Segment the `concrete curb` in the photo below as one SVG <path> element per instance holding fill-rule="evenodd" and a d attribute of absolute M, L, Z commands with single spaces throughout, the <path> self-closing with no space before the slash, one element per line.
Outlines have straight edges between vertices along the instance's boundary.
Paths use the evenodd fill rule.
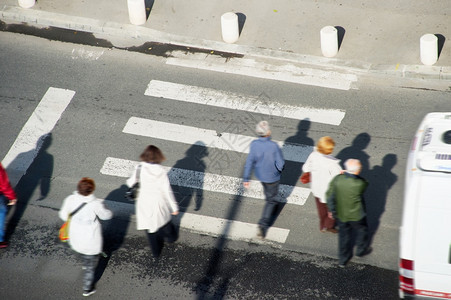
<path fill-rule="evenodd" d="M 106 35 L 123 38 L 127 36 L 131 43 L 142 42 L 154 42 L 208 50 L 252 57 L 276 60 L 308 65 L 323 69 L 362 74 L 403 78 L 445 80 L 451 80 L 451 67 L 447 66 L 401 65 L 380 65 L 354 60 L 343 60 L 295 53 L 238 44 L 228 44 L 223 42 L 193 38 L 167 33 L 144 27 L 128 24 L 124 24 L 113 22 L 105 22 L 94 19 L 67 15 L 5 5 L 0 11 L 1 20 L 6 23 L 25 23 L 30 25 L 47 26 Z"/>
<path fill-rule="evenodd" d="M 436 66 L 414 65 L 372 65 L 369 71 L 370 73 L 389 76 L 393 77 L 420 79 L 451 80 L 451 67 L 445 66 Z"/>

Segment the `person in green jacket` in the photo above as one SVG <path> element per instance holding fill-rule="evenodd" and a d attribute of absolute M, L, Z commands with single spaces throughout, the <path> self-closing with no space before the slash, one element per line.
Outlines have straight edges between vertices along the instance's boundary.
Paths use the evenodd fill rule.
<path fill-rule="evenodd" d="M 353 255 L 353 232 L 357 232 L 355 242 L 357 248 L 356 255 L 360 257 L 369 254 L 373 249 L 369 246 L 368 231 L 368 227 L 366 219 L 365 205 L 363 197 L 363 194 L 368 185 L 367 181 L 359 176 L 361 169 L 361 164 L 359 160 L 355 159 L 347 159 L 344 165 L 346 169 L 345 173 L 335 176 L 330 183 L 326 196 L 330 216 L 338 221 L 339 233 L 339 266 L 344 267 Z"/>

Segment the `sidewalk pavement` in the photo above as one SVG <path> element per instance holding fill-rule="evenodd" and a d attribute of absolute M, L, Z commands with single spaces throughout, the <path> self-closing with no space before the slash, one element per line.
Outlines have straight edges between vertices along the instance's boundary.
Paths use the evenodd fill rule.
<path fill-rule="evenodd" d="M 141 45 L 147 42 L 168 43 L 176 45 L 237 54 L 246 56 L 273 59 L 348 72 L 423 79 L 451 80 L 451 23 L 451 7 L 447 1 L 397 0 L 362 1 L 316 0 L 299 1 L 285 0 L 216 1 L 194 0 L 144 0 L 149 14 L 146 24 L 138 26 L 130 24 L 127 0 L 73 0 L 69 1 L 49 0 L 40 0 L 30 9 L 21 8 L 16 0 L 0 0 L 0 20 L 6 24 L 21 23 L 42 27 L 50 26 L 93 33 L 97 37 L 107 39 L 116 46 L 125 47 Z M 320 42 L 320 29 L 328 25 L 344 28 L 344 34 L 338 54 L 333 58 L 322 57 Z M 420 37 L 431 32 L 439 37 L 439 60 L 432 66 L 422 65 L 420 59 Z M 233 44 L 223 42 L 221 32 L 221 15 L 230 11 L 240 15 L 241 33 L 237 42 Z"/>

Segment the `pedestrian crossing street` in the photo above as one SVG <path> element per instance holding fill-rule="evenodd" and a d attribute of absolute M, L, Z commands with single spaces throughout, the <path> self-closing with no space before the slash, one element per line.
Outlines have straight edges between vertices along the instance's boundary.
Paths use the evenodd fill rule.
<path fill-rule="evenodd" d="M 261 185 L 258 181 L 251 181 L 251 185 L 249 189 L 243 189 L 241 182 L 241 178 L 195 171 L 177 168 L 164 167 L 168 173 L 169 178 L 172 185 L 180 186 L 195 189 L 201 189 L 214 192 L 260 199 L 264 199 L 263 189 Z M 105 161 L 100 171 L 102 174 L 121 177 L 128 178 L 132 172 L 134 168 L 139 162 L 117 158 L 108 157 Z M 279 201 L 286 202 L 289 204 L 304 205 L 308 197 L 310 190 L 306 188 L 288 186 L 282 184 L 279 188 Z"/>
<path fill-rule="evenodd" d="M 179 101 L 188 102 L 194 105 L 204 105 L 299 120 L 307 119 L 312 122 L 316 122 L 339 126 L 346 113 L 340 110 L 305 107 L 274 102 L 268 103 L 263 102 L 256 96 L 242 95 L 230 92 L 163 81 L 151 80 L 144 93 L 151 101 Z M 50 134 L 75 95 L 75 91 L 50 87 L 22 129 L 17 138 L 2 162 L 7 169 L 13 186 L 17 184 L 37 155 L 46 136 Z M 130 116 L 121 133 L 146 137 L 189 145 L 196 145 L 233 152 L 248 153 L 250 144 L 256 137 L 227 132 L 219 133 L 207 128 L 193 127 Z M 251 181 L 250 189 L 243 189 L 240 178 L 186 169 L 165 167 L 172 185 L 193 189 L 264 200 L 263 190 L 259 181 Z M 176 219 L 182 228 L 195 232 L 239 240 L 263 242 L 255 239 L 257 224 L 202 215 L 201 213 L 191 213 L 183 212 Z M 129 177 L 138 161 L 134 161 L 107 156 L 100 170 L 100 174 L 124 178 Z M 310 189 L 294 186 L 280 185 L 279 200 L 290 205 L 304 205 L 310 193 Z M 275 140 L 281 147 L 286 160 L 301 163 L 305 161 L 312 150 L 312 146 L 286 143 Z M 266 242 L 285 243 L 291 230 L 272 226 L 267 234 Z M 132 205 L 106 200 L 111 206 L 123 211 L 132 209 Z"/>
<path fill-rule="evenodd" d="M 254 224 L 221 218 L 183 212 L 180 212 L 173 220 L 175 224 L 186 230 L 196 233 L 210 235 L 208 236 L 223 237 L 229 239 L 249 241 L 255 235 L 256 229 L 256 225 Z M 109 201 L 107 199 L 107 204 L 109 209 L 113 210 L 116 216 L 129 216 L 134 214 L 134 207 L 128 203 Z M 290 230 L 276 227 L 272 227 L 267 235 L 266 240 L 282 244 L 287 240 Z M 257 241 L 256 242 L 261 243 L 261 241 Z"/>
<path fill-rule="evenodd" d="M 188 102 L 194 105 L 205 105 L 300 120 L 307 119 L 314 122 L 339 126 L 346 113 L 341 110 L 314 108 L 282 104 L 274 101 L 270 103 L 264 103 L 254 96 L 236 94 L 231 92 L 156 80 L 151 80 L 144 93 L 152 101 L 179 101 Z M 123 128 L 122 133 L 180 143 L 243 153 L 248 153 L 250 144 L 256 137 L 224 132 L 219 133 L 214 130 L 159 121 L 131 116 Z M 249 189 L 243 189 L 241 182 L 241 178 L 177 168 L 165 167 L 172 185 L 177 186 L 231 195 L 235 195 L 264 200 L 263 189 L 259 181 L 252 181 Z M 184 212 L 179 215 L 177 219 L 181 227 L 191 231 L 216 236 L 224 236 L 231 239 L 260 242 L 255 239 L 257 224 L 243 222 Z M 100 173 L 105 175 L 125 178 L 129 177 L 138 161 L 133 161 L 115 157 L 106 157 Z M 280 185 L 279 200 L 291 205 L 304 205 L 310 193 L 310 189 L 294 186 Z M 286 144 L 280 141 L 276 141 L 282 149 L 285 159 L 297 162 L 304 162 L 313 149 L 312 145 Z M 289 229 L 271 227 L 267 234 L 266 241 L 284 243 L 289 236 Z"/>
<path fill-rule="evenodd" d="M 207 145 L 211 148 L 244 153 L 249 153 L 250 143 L 256 138 L 238 134 L 225 132 L 217 133 L 216 131 L 195 127 L 181 125 L 134 117 L 131 117 L 123 129 L 124 133 L 178 142 L 190 145 L 196 145 L 200 146 Z M 314 148 L 311 146 L 285 143 L 280 141 L 274 140 L 282 149 L 285 159 L 303 163 Z"/>

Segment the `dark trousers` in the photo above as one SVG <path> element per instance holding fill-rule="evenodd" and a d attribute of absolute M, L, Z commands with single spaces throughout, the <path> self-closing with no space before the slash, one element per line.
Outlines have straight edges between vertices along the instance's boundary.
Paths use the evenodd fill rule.
<path fill-rule="evenodd" d="M 356 234 L 355 241 L 356 251 L 356 255 L 358 256 L 364 253 L 367 249 L 369 245 L 368 232 L 368 227 L 366 217 L 365 217 L 358 221 L 340 222 L 342 221 L 338 220 L 339 232 L 339 264 L 345 264 L 352 258 L 353 254 L 354 243 L 353 237 L 354 233 Z"/>
<path fill-rule="evenodd" d="M 95 269 L 97 265 L 98 259 L 98 255 L 86 255 L 82 254 L 83 266 L 84 270 L 83 281 L 83 290 L 85 291 L 89 291 L 93 288 Z"/>
<path fill-rule="evenodd" d="M 332 229 L 335 228 L 335 220 L 330 218 L 328 215 L 328 208 L 326 203 L 322 203 L 319 198 L 315 197 L 319 219 L 320 230 L 328 229 Z"/>
<path fill-rule="evenodd" d="M 147 235 L 152 253 L 155 258 L 158 258 L 160 255 L 165 241 L 172 243 L 176 241 L 178 237 L 178 234 L 176 229 L 171 220 L 169 222 L 160 228 L 155 233 L 151 233 L 147 232 Z"/>
<path fill-rule="evenodd" d="M 261 219 L 259 221 L 259 226 L 266 232 L 271 223 L 273 215 L 273 213 L 278 204 L 277 198 L 280 180 L 275 182 L 271 183 L 262 183 L 264 189 L 264 193 L 266 200 Z"/>

